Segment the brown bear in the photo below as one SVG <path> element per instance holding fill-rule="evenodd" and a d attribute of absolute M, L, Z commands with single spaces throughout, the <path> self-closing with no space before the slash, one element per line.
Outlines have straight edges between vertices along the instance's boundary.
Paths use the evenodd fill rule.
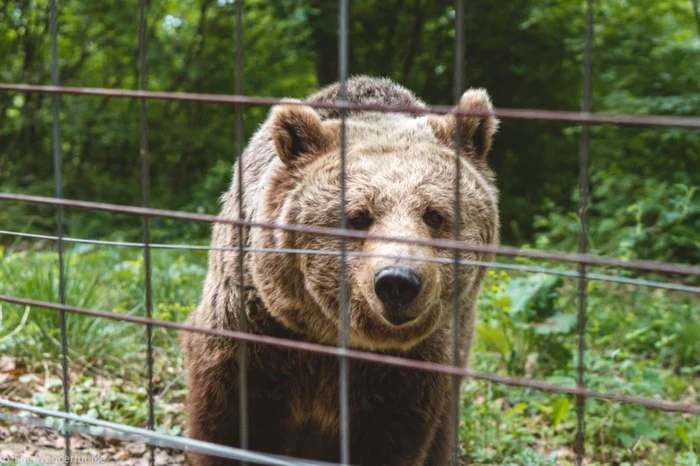
<path fill-rule="evenodd" d="M 469 89 L 460 100 L 459 108 L 480 110 L 482 115 L 426 115 L 349 110 L 346 121 L 346 216 L 348 228 L 391 237 L 450 240 L 457 229 L 461 241 L 483 245 L 498 243 L 497 189 L 485 159 L 498 123 L 486 91 Z M 200 305 L 187 320 L 190 325 L 215 329 L 234 330 L 338 346 L 341 258 L 336 254 L 274 252 L 270 250 L 340 251 L 340 238 L 264 228 L 243 228 L 244 258 L 244 287 L 239 286 L 238 225 L 218 223 L 214 228 L 208 272 Z M 389 241 L 347 239 L 346 267 L 349 347 L 436 363 L 453 364 L 453 331 L 460 340 L 461 366 L 466 364 L 472 339 L 476 300 L 485 271 L 481 266 L 460 266 L 458 281 L 459 324 L 453 329 L 453 250 Z M 223 198 L 222 218 L 321 227 L 340 227 L 341 183 L 340 115 L 338 109 L 316 109 L 302 105 L 277 106 L 252 138 L 234 172 L 232 185 Z M 349 418 L 350 464 L 372 466 L 447 465 L 452 454 L 451 377 L 444 375 L 367 362 L 349 360 Z M 259 344 L 247 344 L 248 446 L 253 451 L 331 462 L 340 461 L 339 360 L 335 357 Z M 230 446 L 239 446 L 239 371 L 236 340 L 188 332 L 183 339 L 187 358 L 189 434 L 193 438 Z M 425 107 L 413 93 L 389 80 L 359 76 L 347 80 L 347 102 L 355 104 Z M 307 102 L 336 103 L 340 87 L 336 83 L 311 96 Z M 238 461 L 193 454 L 193 465 L 235 465 Z M 456 164 L 461 164 L 459 226 L 454 226 Z M 238 169 L 243 173 L 243 212 L 239 212 Z M 463 252 L 462 259 L 491 260 L 491 255 Z M 245 328 L 239 319 L 241 301 L 245 302 Z"/>

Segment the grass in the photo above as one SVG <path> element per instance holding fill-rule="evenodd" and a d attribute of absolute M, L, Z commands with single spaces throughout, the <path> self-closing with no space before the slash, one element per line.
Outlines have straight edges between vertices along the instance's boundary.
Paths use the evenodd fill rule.
<path fill-rule="evenodd" d="M 700 308 L 698 299 L 684 294 L 591 281 L 589 293 L 586 364 L 588 385 L 597 390 L 695 403 L 700 402 Z M 535 378 L 570 385 L 575 384 L 576 350 L 576 281 L 537 274 L 525 276 L 490 270 L 480 300 L 480 315 L 471 367 L 477 370 Z M 469 380 L 463 384 L 463 405 L 460 432 L 465 461 L 470 464 L 537 465 L 573 464 L 572 444 L 576 427 L 575 400 L 566 396 Z M 116 422 L 143 426 L 148 418 L 145 385 L 145 329 L 131 324 L 71 314 L 67 315 L 72 379 L 71 396 L 73 412 Z M 699 465 L 700 418 L 596 400 L 586 401 L 586 464 L 640 464 Z M 61 408 L 59 312 L 3 304 L 0 319 L 0 353 L 22 363 L 23 371 L 4 381 L 0 371 L 0 396 L 20 399 L 51 408 Z M 141 250 L 83 246 L 68 249 L 66 256 L 66 303 L 133 315 L 144 315 L 143 263 Z M 153 250 L 154 318 L 181 322 L 196 305 L 206 269 L 206 252 Z M 175 332 L 154 328 L 157 429 L 174 434 L 185 433 L 182 406 L 185 392 L 182 357 Z M 58 302 L 57 258 L 54 251 L 31 250 L 0 255 L 0 293 Z"/>

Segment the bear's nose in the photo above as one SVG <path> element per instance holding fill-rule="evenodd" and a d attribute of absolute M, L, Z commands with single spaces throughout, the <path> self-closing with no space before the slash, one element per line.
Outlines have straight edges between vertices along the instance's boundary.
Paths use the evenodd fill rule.
<path fill-rule="evenodd" d="M 374 281 L 375 293 L 384 305 L 387 319 L 392 323 L 398 325 L 414 319 L 418 313 L 408 313 L 407 308 L 419 293 L 422 282 L 420 275 L 413 270 L 406 267 L 390 266 L 382 269 L 375 274 Z"/>

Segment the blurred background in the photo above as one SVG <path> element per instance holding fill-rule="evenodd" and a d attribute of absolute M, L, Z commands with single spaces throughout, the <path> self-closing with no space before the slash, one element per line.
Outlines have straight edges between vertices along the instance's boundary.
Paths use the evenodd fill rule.
<path fill-rule="evenodd" d="M 590 233 L 590 253 L 696 264 L 700 262 L 700 131 L 689 129 L 594 126 L 592 130 Z M 497 107 L 577 111 L 581 109 L 585 2 L 581 0 L 470 0 L 466 2 L 464 84 L 488 89 Z M 593 111 L 618 114 L 700 116 L 700 17 L 694 0 L 611 0 L 596 2 L 594 56 Z M 595 388 L 698 403 L 700 380 L 700 302 L 697 295 L 591 281 L 589 288 L 589 384 Z M 513 246 L 575 251 L 578 243 L 578 182 L 580 125 L 504 119 L 489 159 L 501 188 L 502 242 Z M 474 368 L 572 384 L 575 365 L 576 280 L 491 271 L 483 291 Z M 455 14 L 452 2 L 433 0 L 351 0 L 349 73 L 386 76 L 409 88 L 429 104 L 453 104 Z M 330 0 L 246 0 L 244 11 L 244 94 L 257 96 L 302 98 L 337 79 L 337 3 Z M 220 195 L 227 189 L 235 157 L 234 109 L 232 105 L 153 101 L 148 102 L 153 207 L 217 214 Z M 62 95 L 60 116 L 65 198 L 141 205 L 138 100 Z M 575 423 L 572 399 L 468 381 L 465 385 L 463 439 L 465 462 L 476 464 L 568 464 Z M 151 0 L 148 4 L 148 90 L 233 94 L 235 69 L 235 5 L 233 0 Z M 145 423 L 143 336 L 128 325 L 69 315 L 76 411 L 136 425 Z M 136 2 L 64 0 L 59 2 L 58 47 L 61 85 L 135 89 L 138 83 L 138 10 Z M 589 464 L 699 464 L 700 420 L 590 400 L 587 430 Z M 51 95 L 0 91 L 0 191 L 54 196 L 51 132 Z M 0 393 L 47 406 L 60 406 L 60 386 L 35 383 L 31 376 L 44 368 L 58 378 L 57 313 L 8 305 L 0 309 L 0 351 L 21 373 L 5 377 L 0 363 Z M 68 303 L 134 314 L 144 314 L 142 251 L 83 245 L 67 249 Z M 0 82 L 50 84 L 49 13 L 47 0 L 0 0 Z M 0 234 L 0 293 L 57 301 L 56 244 Z M 206 251 L 153 251 L 155 317 L 181 322 L 196 305 L 206 267 Z M 174 332 L 157 331 L 158 428 L 175 434 L 183 432 L 181 358 Z M 142 219 L 106 213 L 66 209 L 65 234 L 71 237 L 139 241 L 142 237 Z M 0 205 L 0 229 L 33 233 L 56 234 L 55 208 L 5 202 Z M 208 224 L 153 219 L 154 242 L 208 244 L 210 228 Z M 246 107 L 244 117 L 246 141 L 266 116 L 268 107 Z M 657 277 L 614 270 L 628 276 L 698 284 L 686 277 Z"/>
<path fill-rule="evenodd" d="M 694 130 L 602 126 L 593 128 L 591 233 L 593 252 L 694 263 L 700 260 L 697 186 L 700 182 L 700 132 Z M 467 4 L 464 84 L 488 88 L 497 107 L 578 111 L 581 107 L 584 18 L 581 0 L 502 1 L 471 1 Z M 594 53 L 594 112 L 693 115 L 700 114 L 700 30 L 690 0 L 615 0 L 597 5 Z M 573 124 L 504 120 L 490 159 L 502 193 L 503 240 L 509 244 L 537 243 L 552 248 L 575 247 L 579 128 Z M 453 104 L 454 10 L 450 2 L 431 0 L 353 0 L 350 21 L 350 73 L 389 76 L 431 104 Z M 247 0 L 244 15 L 244 93 L 257 96 L 302 98 L 337 79 L 337 2 L 322 0 Z M 149 143 L 152 160 L 153 204 L 158 207 L 218 213 L 217 198 L 226 190 L 235 153 L 233 106 L 155 101 L 149 103 Z M 148 88 L 152 90 L 234 94 L 234 1 L 153 1 L 148 4 Z M 138 104 L 135 100 L 62 96 L 61 123 L 66 197 L 127 204 L 140 203 Z M 60 81 L 62 85 L 135 89 L 137 85 L 138 10 L 115 0 L 92 2 L 67 0 L 60 3 L 59 34 Z M 0 185 L 4 191 L 52 195 L 50 95 L 3 92 L 0 96 Z M 50 83 L 48 1 L 4 0 L 0 5 L 0 79 L 5 82 Z M 71 215 L 66 226 L 69 235 L 140 237 L 140 223 L 126 223 L 111 214 Z M 26 206 L 3 205 L 0 219 L 7 227 L 54 231 L 53 215 L 41 215 Z M 199 239 L 208 237 L 208 225 L 155 225 L 157 239 Z M 251 107 L 245 113 L 246 140 L 263 120 L 269 108 Z"/>

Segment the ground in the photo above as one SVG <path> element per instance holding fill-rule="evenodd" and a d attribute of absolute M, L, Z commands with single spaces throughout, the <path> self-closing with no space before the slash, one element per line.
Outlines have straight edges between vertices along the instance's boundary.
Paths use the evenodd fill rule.
<path fill-rule="evenodd" d="M 0 420 L 0 464 L 39 464 L 63 464 L 65 456 L 65 438 L 55 430 L 29 425 L 4 425 Z M 128 466 L 148 465 L 150 456 L 147 444 L 124 441 L 77 433 L 71 436 L 71 455 L 75 464 L 121 465 Z M 33 399 L 51 393 L 49 388 L 60 382 L 46 372 L 43 379 L 27 372 L 23 364 L 7 356 L 1 356 L 0 361 L 0 392 L 12 394 L 11 398 L 15 401 L 31 404 Z M 184 464 L 184 455 L 178 451 L 155 448 L 155 462 L 157 466 L 179 465 Z M 93 380 L 102 393 L 103 398 L 107 396 L 107 392 L 113 385 L 107 381 L 98 377 Z M 175 403 L 169 408 L 176 412 L 184 412 L 182 403 Z"/>

